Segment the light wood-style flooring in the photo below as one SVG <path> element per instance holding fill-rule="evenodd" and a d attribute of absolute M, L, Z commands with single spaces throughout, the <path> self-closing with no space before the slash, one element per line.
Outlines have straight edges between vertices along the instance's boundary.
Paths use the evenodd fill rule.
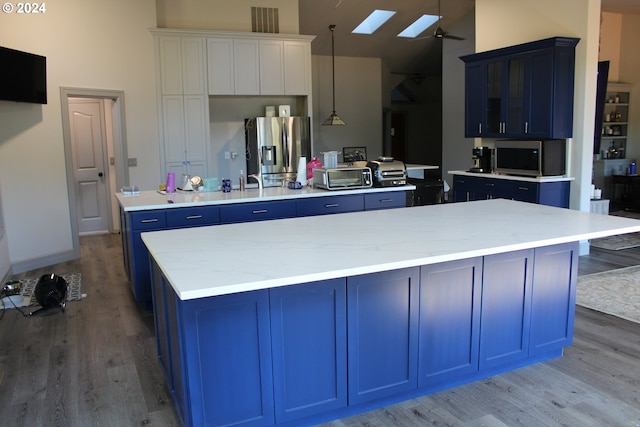
<path fill-rule="evenodd" d="M 157 361 L 152 314 L 134 303 L 123 270 L 119 235 L 81 237 L 81 259 L 21 274 L 17 278 L 37 277 L 47 273 L 63 274 L 77 272 L 82 273 L 82 291 L 88 295 L 82 302 L 68 302 L 65 314 L 56 310 L 44 316 L 25 317 L 14 309 L 5 311 L 0 323 L 0 426 L 24 427 L 41 426 L 178 426 L 177 420 Z M 332 427 L 349 426 L 546 426 L 640 426 L 640 325 L 579 307 L 576 318 L 574 344 L 566 349 L 563 357 L 423 397 L 325 424 Z M 593 249 L 591 255 L 580 258 L 579 275 L 640 264 L 640 248 L 616 252 Z"/>

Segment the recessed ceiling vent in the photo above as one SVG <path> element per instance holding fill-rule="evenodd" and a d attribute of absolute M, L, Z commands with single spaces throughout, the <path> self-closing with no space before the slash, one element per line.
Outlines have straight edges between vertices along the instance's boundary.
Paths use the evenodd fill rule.
<path fill-rule="evenodd" d="M 273 33 L 279 33 L 279 8 L 255 7 L 251 7 L 252 23 L 252 32 Z"/>

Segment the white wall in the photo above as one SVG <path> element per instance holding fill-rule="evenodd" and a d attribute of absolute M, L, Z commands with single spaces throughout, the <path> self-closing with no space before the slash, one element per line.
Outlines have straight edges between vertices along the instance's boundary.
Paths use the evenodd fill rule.
<path fill-rule="evenodd" d="M 592 170 L 592 154 L 594 124 L 600 12 L 600 0 L 567 0 L 560 2 L 553 0 L 525 0 L 515 2 L 511 0 L 476 0 L 476 48 L 478 52 L 555 36 L 564 36 L 577 37 L 581 39 L 576 49 L 576 63 L 574 125 L 569 172 L 575 179 L 571 187 L 571 208 L 589 212 L 590 189 Z"/>
<path fill-rule="evenodd" d="M 11 268 L 9 252 L 8 244 L 6 236 L 3 215 L 2 199 L 1 190 L 1 184 L 0 186 L 0 279 L 1 283 L 4 283 L 6 277 L 9 275 Z"/>
<path fill-rule="evenodd" d="M 336 150 L 341 152 L 343 147 L 363 146 L 367 148 L 368 159 L 374 159 L 382 154 L 382 103 L 381 60 L 377 58 L 369 58 L 335 57 L 335 73 L 336 111 L 339 117 L 346 122 L 347 126 L 322 126 L 322 122 L 332 113 L 332 69 L 331 56 L 312 56 L 313 94 L 313 108 L 314 154 L 322 160 L 321 152 Z"/>
<path fill-rule="evenodd" d="M 608 81 L 620 81 L 621 40 L 622 24 L 622 14 L 603 12 L 601 14 L 599 54 L 599 61 L 610 61 L 609 76 Z"/>
<path fill-rule="evenodd" d="M 622 20 L 621 42 L 620 49 L 621 53 L 620 58 L 620 69 L 619 80 L 629 83 L 633 85 L 631 96 L 629 133 L 627 145 L 627 153 L 630 158 L 640 159 L 640 71 L 640 55 L 638 55 L 637 40 L 640 39 L 640 15 L 625 15 Z"/>
<path fill-rule="evenodd" d="M 157 26 L 162 28 L 203 29 L 251 32 L 251 6 L 271 8 L 278 8 L 280 33 L 287 34 L 299 34 L 298 4 L 297 0 L 213 0 L 157 0 Z"/>
<path fill-rule="evenodd" d="M 465 138 L 464 134 L 465 96 L 465 66 L 460 56 L 475 53 L 475 11 L 472 10 L 449 30 L 454 34 L 459 34 L 465 37 L 465 41 L 444 40 L 443 55 L 442 95 L 443 99 L 443 107 L 442 168 L 442 178 L 452 187 L 452 176 L 446 172 L 456 170 L 467 170 L 472 166 L 471 154 L 474 143 L 474 138 Z"/>
<path fill-rule="evenodd" d="M 11 263 L 19 269 L 33 267 L 31 261 L 54 263 L 73 257 L 73 239 L 70 221 L 61 115 L 60 86 L 73 87 L 124 90 L 126 106 L 126 130 L 128 138 L 128 156 L 138 158 L 138 166 L 129 170 L 130 180 L 142 188 L 155 188 L 160 179 L 153 44 L 148 28 L 156 27 L 155 0 L 128 1 L 66 0 L 48 5 L 46 13 L 32 16 L 6 15 L 0 17 L 0 43 L 4 46 L 47 56 L 48 105 L 38 105 L 0 101 L 0 189 L 3 199 L 6 233 Z"/>

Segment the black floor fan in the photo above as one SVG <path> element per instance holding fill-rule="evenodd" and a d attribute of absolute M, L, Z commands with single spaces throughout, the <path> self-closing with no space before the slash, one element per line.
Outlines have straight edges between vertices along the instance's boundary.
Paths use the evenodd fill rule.
<path fill-rule="evenodd" d="M 41 276 L 35 286 L 34 295 L 41 308 L 30 313 L 30 316 L 32 316 L 52 308 L 60 307 L 62 312 L 64 313 L 66 306 L 66 297 L 68 285 L 66 281 L 63 277 L 53 274 L 48 274 Z"/>

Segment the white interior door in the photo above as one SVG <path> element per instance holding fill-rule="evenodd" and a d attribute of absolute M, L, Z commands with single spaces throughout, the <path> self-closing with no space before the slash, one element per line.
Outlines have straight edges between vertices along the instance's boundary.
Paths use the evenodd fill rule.
<path fill-rule="evenodd" d="M 69 109 L 70 135 L 72 149 L 74 176 L 76 191 L 76 208 L 79 234 L 93 234 L 109 231 L 108 185 L 106 162 L 106 139 L 103 120 L 104 114 L 102 99 L 76 98 L 69 98 Z"/>

